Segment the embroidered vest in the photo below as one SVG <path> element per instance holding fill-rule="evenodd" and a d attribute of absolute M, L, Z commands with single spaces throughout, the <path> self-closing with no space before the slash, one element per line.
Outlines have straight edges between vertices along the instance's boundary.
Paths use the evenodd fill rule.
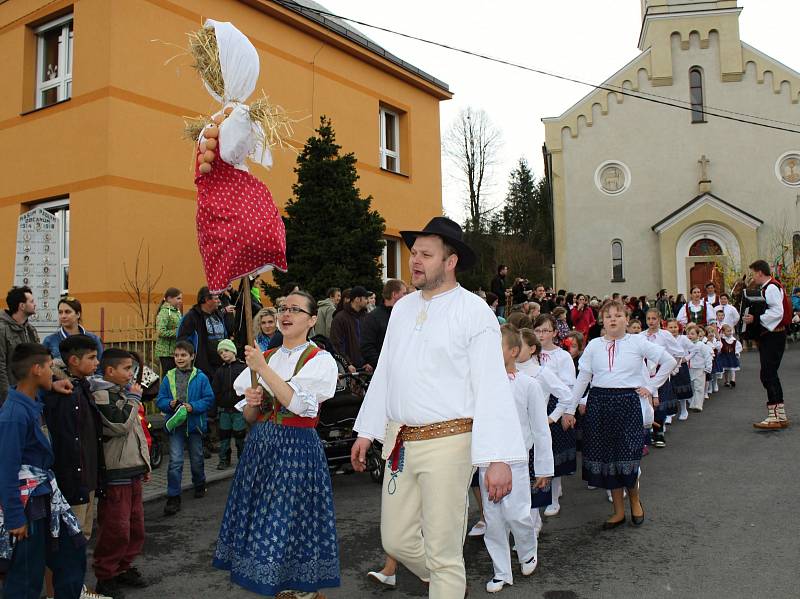
<path fill-rule="evenodd" d="M 320 418 L 309 418 L 297 416 L 280 403 L 266 388 L 262 387 L 267 399 L 262 405 L 261 412 L 257 418 L 257 422 L 271 421 L 275 424 L 305 428 L 315 428 Z M 296 376 L 305 365 L 319 353 L 320 349 L 312 344 L 310 344 L 302 352 L 296 364 L 292 377 Z M 268 364 L 270 359 L 280 348 L 274 348 L 264 352 L 264 356 Z"/>

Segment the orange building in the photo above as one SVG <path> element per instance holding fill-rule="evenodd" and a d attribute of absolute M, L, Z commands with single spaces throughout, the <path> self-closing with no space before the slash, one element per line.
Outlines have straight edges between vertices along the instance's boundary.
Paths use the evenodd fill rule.
<path fill-rule="evenodd" d="M 0 101 L 0 138 L 4 152 L 5 177 L 0 178 L 0 277 L 6 289 L 14 282 L 17 226 L 20 215 L 40 206 L 57 215 L 61 238 L 59 287 L 83 301 L 85 326 L 97 332 L 111 323 L 132 314 L 125 288 L 125 269 L 132 275 L 140 243 L 143 257 L 149 250 L 151 278 L 161 274 L 152 302 L 168 285 L 185 289 L 187 305 L 204 281 L 194 228 L 195 196 L 192 146 L 182 138 L 183 118 L 217 110 L 184 53 L 187 32 L 198 29 L 206 18 L 233 22 L 252 42 L 260 54 L 261 72 L 257 88 L 302 121 L 294 126 L 298 147 L 311 135 L 322 114 L 331 117 L 342 152 L 355 152 L 362 193 L 374 196 L 373 206 L 386 220 L 385 276 L 408 278 L 406 252 L 397 233 L 403 228 L 415 228 L 442 213 L 439 102 L 452 97 L 446 84 L 392 55 L 347 24 L 293 4 L 261 0 L 0 0 L 0 78 L 4 83 Z M 269 172 L 253 165 L 252 172 L 266 182 L 280 208 L 291 196 L 296 156 L 290 151 L 274 150 L 275 165 Z M 301 0 L 306 7 L 322 8 L 309 0 Z"/>

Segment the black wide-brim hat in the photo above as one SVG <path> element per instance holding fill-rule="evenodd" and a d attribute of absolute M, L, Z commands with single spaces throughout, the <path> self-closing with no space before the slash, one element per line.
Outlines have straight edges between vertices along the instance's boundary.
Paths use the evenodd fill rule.
<path fill-rule="evenodd" d="M 473 250 L 463 240 L 463 230 L 457 223 L 446 217 L 434 217 L 425 227 L 422 231 L 400 231 L 400 234 L 408 248 L 411 249 L 415 241 L 418 236 L 439 236 L 448 244 L 455 248 L 458 258 L 456 269 L 459 271 L 467 270 L 473 267 L 477 261 L 477 256 Z"/>

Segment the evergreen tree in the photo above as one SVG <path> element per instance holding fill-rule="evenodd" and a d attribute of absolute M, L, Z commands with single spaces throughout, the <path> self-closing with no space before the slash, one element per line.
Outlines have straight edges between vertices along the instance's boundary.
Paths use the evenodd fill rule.
<path fill-rule="evenodd" d="M 500 219 L 502 224 L 502 230 L 505 234 L 515 236 L 525 240 L 531 240 L 536 233 L 537 221 L 537 205 L 539 201 L 537 184 L 525 158 L 520 158 L 519 162 L 510 175 L 507 195 Z"/>
<path fill-rule="evenodd" d="M 339 154 L 340 147 L 335 141 L 335 135 L 330 119 L 322 116 L 315 136 L 309 138 L 297 160 L 297 182 L 292 186 L 293 196 L 286 205 L 286 225 L 288 273 L 275 272 L 275 278 L 279 285 L 294 280 L 316 297 L 323 297 L 328 288 L 360 285 L 379 293 L 382 287 L 380 258 L 384 244 L 385 219 L 376 211 L 371 209 L 372 196 L 362 198 L 356 183 L 359 177 L 356 168 L 356 158 L 353 153 Z"/>

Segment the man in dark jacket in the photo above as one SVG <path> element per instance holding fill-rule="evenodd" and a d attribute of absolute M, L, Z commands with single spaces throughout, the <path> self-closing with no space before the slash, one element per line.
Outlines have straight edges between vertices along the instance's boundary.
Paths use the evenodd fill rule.
<path fill-rule="evenodd" d="M 385 283 L 382 294 L 383 302 L 365 317 L 362 328 L 361 343 L 361 351 L 365 363 L 375 368 L 377 364 L 387 329 L 392 308 L 398 300 L 406 295 L 406 286 L 401 280 L 391 279 Z"/>
<path fill-rule="evenodd" d="M 350 292 L 350 297 L 343 307 L 334 317 L 331 325 L 330 340 L 337 352 L 346 357 L 355 368 L 365 368 L 369 373 L 374 366 L 365 363 L 361 350 L 361 333 L 369 293 L 363 286 L 354 286 Z"/>
<path fill-rule="evenodd" d="M 492 280 L 490 286 L 490 291 L 496 295 L 500 301 L 497 308 L 497 315 L 503 317 L 505 311 L 506 277 L 508 273 L 508 268 L 506 265 L 500 264 L 497 269 L 497 275 Z"/>
<path fill-rule="evenodd" d="M 23 286 L 13 288 L 8 292 L 6 300 L 8 309 L 0 313 L 0 405 L 2 405 L 10 386 L 14 385 L 16 382 L 8 367 L 14 348 L 21 343 L 39 343 L 39 337 L 36 330 L 28 319 L 36 313 L 36 305 L 31 288 Z"/>
<path fill-rule="evenodd" d="M 202 287 L 198 292 L 197 302 L 182 319 L 177 335 L 177 341 L 186 340 L 194 345 L 196 352 L 195 366 L 206 374 L 209 380 L 213 380 L 213 375 L 222 362 L 217 350 L 217 346 L 220 341 L 228 338 L 232 335 L 233 327 L 232 308 L 230 311 L 220 309 L 220 301 L 218 295 L 210 293 L 208 287 Z"/>

